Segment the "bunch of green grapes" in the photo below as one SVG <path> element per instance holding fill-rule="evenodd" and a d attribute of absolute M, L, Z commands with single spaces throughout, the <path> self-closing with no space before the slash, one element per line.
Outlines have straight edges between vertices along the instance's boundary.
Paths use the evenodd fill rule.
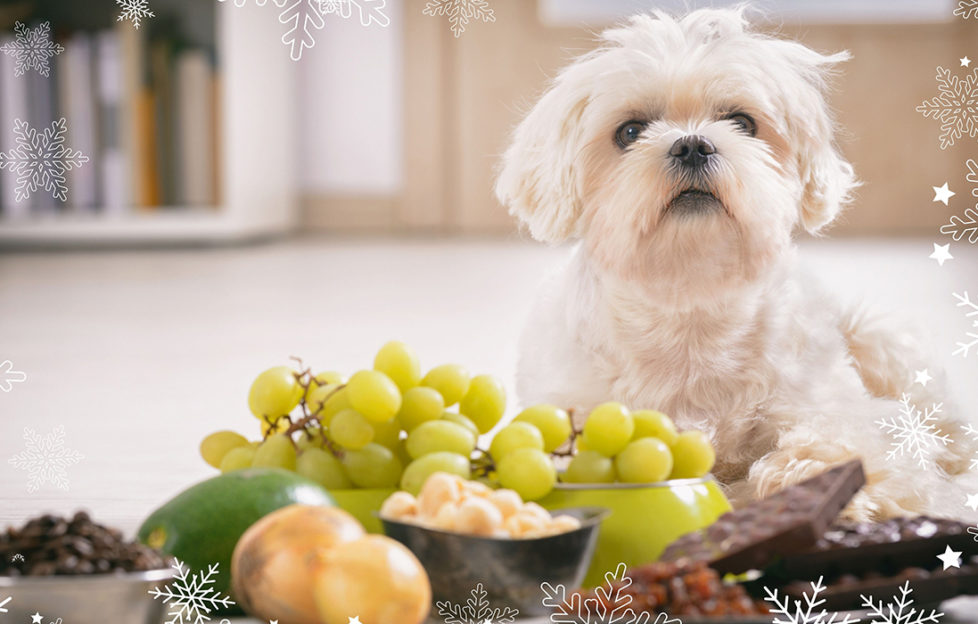
<path fill-rule="evenodd" d="M 248 397 L 249 410 L 259 420 L 263 440 L 251 441 L 234 431 L 219 431 L 204 438 L 200 450 L 205 461 L 224 472 L 250 467 L 276 467 L 295 471 L 331 489 L 397 487 L 417 495 L 428 476 L 442 471 L 516 491 L 524 501 L 538 500 L 552 491 L 558 480 L 554 456 L 572 456 L 560 480 L 572 483 L 649 482 L 706 475 L 714 463 L 713 451 L 704 435 L 694 431 L 679 434 L 667 415 L 649 410 L 631 412 L 620 403 L 605 403 L 592 410 L 581 432 L 574 431 L 567 411 L 547 404 L 529 406 L 495 434 L 486 450 L 477 446 L 478 439 L 499 424 L 507 406 L 504 386 L 491 375 L 471 375 L 462 365 L 450 364 L 437 365 L 422 376 L 418 356 L 404 343 L 393 341 L 385 344 L 375 356 L 373 368 L 357 371 L 347 379 L 335 370 L 317 373 L 280 366 L 263 371 L 252 383 Z"/>
<path fill-rule="evenodd" d="M 491 375 L 471 375 L 463 366 L 452 364 L 437 365 L 422 376 L 418 356 L 404 343 L 393 341 L 385 344 L 375 356 L 373 368 L 357 371 L 347 379 L 335 371 L 317 373 L 280 366 L 263 371 L 252 383 L 248 398 L 249 409 L 260 422 L 262 441 L 251 441 L 234 431 L 219 431 L 204 438 L 200 451 L 206 462 L 224 472 L 250 467 L 276 467 L 292 470 L 314 480 L 329 489 L 402 487 L 416 492 L 430 473 L 441 470 L 470 478 L 476 439 L 499 423 L 507 405 L 504 386 Z M 456 412 L 446 409 L 458 405 Z"/>
<path fill-rule="evenodd" d="M 670 479 L 697 478 L 705 476 L 715 464 L 715 453 L 707 437 L 700 431 L 678 432 L 670 418 L 661 412 L 650 410 L 631 411 L 621 403 L 610 402 L 599 405 L 591 411 L 574 443 L 575 451 L 562 477 L 563 482 L 586 484 L 611 483 L 617 481 L 629 483 L 652 483 Z"/>

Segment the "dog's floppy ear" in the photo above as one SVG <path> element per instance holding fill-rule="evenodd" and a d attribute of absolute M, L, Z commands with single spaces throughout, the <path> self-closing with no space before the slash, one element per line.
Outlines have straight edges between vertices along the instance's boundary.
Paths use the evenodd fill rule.
<path fill-rule="evenodd" d="M 544 242 L 557 243 L 577 235 L 582 208 L 577 171 L 579 151 L 582 147 L 582 118 L 588 105 L 588 93 L 583 85 L 574 85 L 573 77 L 564 72 L 515 129 L 512 141 L 503 158 L 502 167 L 495 186 L 495 192 L 497 199 L 525 224 L 534 238 Z"/>
<path fill-rule="evenodd" d="M 786 56 L 804 80 L 804 88 L 793 91 L 785 107 L 791 117 L 788 121 L 796 147 L 798 172 L 804 186 L 800 206 L 800 222 L 808 232 L 815 234 L 836 218 L 850 198 L 852 190 L 858 185 L 851 164 L 842 156 L 834 141 L 835 128 L 829 108 L 825 100 L 826 78 L 834 65 L 850 58 L 848 51 L 829 55 L 823 55 L 795 42 L 778 41 L 779 46 L 786 50 Z"/>

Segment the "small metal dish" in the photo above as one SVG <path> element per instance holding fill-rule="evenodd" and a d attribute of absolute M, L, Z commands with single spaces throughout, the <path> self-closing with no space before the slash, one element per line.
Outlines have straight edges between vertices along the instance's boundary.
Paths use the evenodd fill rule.
<path fill-rule="evenodd" d="M 66 624 L 160 624 L 167 606 L 148 593 L 151 589 L 165 585 L 175 577 L 172 568 L 119 574 L 31 577 L 0 576 L 0 602 L 9 597 L 10 601 L 2 606 L 8 611 L 3 616 L 8 622 L 27 623 L 36 612 L 42 616 L 43 624 L 49 624 L 61 620 Z"/>
<path fill-rule="evenodd" d="M 553 510 L 554 514 L 572 515 L 582 521 L 581 528 L 552 536 L 526 539 L 513 539 L 480 537 L 432 529 L 408 523 L 381 518 L 386 535 L 402 543 L 414 553 L 423 565 L 430 579 L 434 602 L 446 601 L 453 604 L 465 604 L 480 583 L 486 594 L 485 599 L 492 608 L 515 607 L 523 617 L 548 614 L 549 610 L 542 604 L 543 594 L 540 583 L 561 584 L 570 589 L 579 587 L 590 564 L 594 551 L 601 522 L 608 512 L 601 507 L 579 507 Z"/>

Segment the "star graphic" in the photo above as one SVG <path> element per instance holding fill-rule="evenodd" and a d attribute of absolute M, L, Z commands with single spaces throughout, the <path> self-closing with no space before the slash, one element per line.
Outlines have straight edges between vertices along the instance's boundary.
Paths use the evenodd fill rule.
<path fill-rule="evenodd" d="M 978 494 L 974 494 L 972 495 L 968 495 L 966 505 L 973 510 L 978 511 Z"/>
<path fill-rule="evenodd" d="M 943 245 L 939 245 L 935 243 L 933 245 L 934 249 L 933 253 L 929 255 L 929 258 L 935 259 L 941 267 L 945 261 L 953 258 L 949 251 L 950 243 Z"/>
<path fill-rule="evenodd" d="M 940 187 L 932 187 L 935 193 L 935 197 L 932 201 L 936 202 L 940 201 L 947 207 L 949 198 L 955 195 L 956 193 L 949 190 L 947 181 Z"/>
<path fill-rule="evenodd" d="M 967 67 L 970 65 L 971 59 L 966 56 L 960 59 L 960 65 L 963 67 Z"/>
<path fill-rule="evenodd" d="M 348 624 L 362 624 L 360 621 L 359 616 L 354 616 L 356 617 L 348 617 Z"/>
<path fill-rule="evenodd" d="M 943 570 L 946 570 L 951 567 L 960 568 L 961 562 L 961 552 L 951 550 L 950 546 L 948 544 L 944 553 L 936 557 L 943 562 Z"/>
<path fill-rule="evenodd" d="M 38 612 L 34 612 L 36 613 L 31 616 L 32 620 L 32 624 L 40 624 L 43 620 L 43 616 Z"/>
<path fill-rule="evenodd" d="M 269 624 L 278 624 L 278 620 L 271 620 L 270 619 Z"/>
<path fill-rule="evenodd" d="M 922 370 L 915 371 L 915 383 L 919 383 L 925 387 L 929 381 L 933 379 L 929 374 L 926 368 Z"/>

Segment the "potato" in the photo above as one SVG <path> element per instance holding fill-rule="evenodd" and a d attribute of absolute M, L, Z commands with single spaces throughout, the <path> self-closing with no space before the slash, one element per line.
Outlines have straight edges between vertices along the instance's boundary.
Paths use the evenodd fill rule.
<path fill-rule="evenodd" d="M 322 624 L 314 600 L 313 573 L 320 564 L 319 552 L 342 543 L 349 543 L 364 536 L 365 530 L 354 517 L 341 509 L 297 504 L 285 507 L 267 515 L 251 526 L 240 538 L 233 552 L 231 565 L 232 589 L 236 599 L 245 610 L 262 620 L 278 619 L 281 624 Z"/>
<path fill-rule="evenodd" d="M 431 606 L 431 589 L 428 577 L 417 558 L 403 545 L 385 536 L 369 535 L 357 540 L 336 545 L 331 550 L 321 551 L 322 564 L 314 574 L 315 601 L 322 624 L 347 624 L 350 617 L 358 617 L 361 624 L 420 624 L 426 620 Z"/>

